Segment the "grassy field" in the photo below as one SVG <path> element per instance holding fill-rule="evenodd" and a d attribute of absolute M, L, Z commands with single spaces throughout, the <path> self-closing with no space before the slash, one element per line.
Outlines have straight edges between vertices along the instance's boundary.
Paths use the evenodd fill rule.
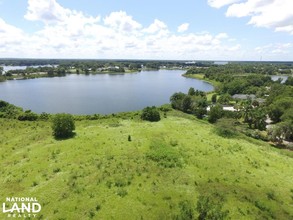
<path fill-rule="evenodd" d="M 211 79 L 204 78 L 204 74 L 183 74 L 182 76 L 189 78 L 199 79 L 200 80 L 205 81 L 211 84 L 217 89 L 217 86 L 218 88 L 221 84 L 220 82 L 213 80 L 209 80 Z"/>
<path fill-rule="evenodd" d="M 145 219 L 179 219 L 182 214 L 182 202 L 186 201 L 190 205 L 193 216 L 198 217 L 196 206 L 199 197 L 204 196 L 222 202 L 222 211 L 229 210 L 227 219 L 293 219 L 293 160 L 292 155 L 271 147 L 266 143 L 242 136 L 228 139 L 215 135 L 213 126 L 190 116 L 173 111 L 168 113 L 167 117 L 156 123 L 145 122 L 138 119 L 126 119 L 114 118 L 86 121 L 76 121 L 76 134 L 73 138 L 65 140 L 54 140 L 49 122 L 22 122 L 14 120 L 0 119 L 0 161 L 1 169 L 0 194 L 1 202 L 7 197 L 36 197 L 43 207 L 37 219 Z M 5 215 L 0 212 L 0 219 L 6 219 Z M 127 140 L 130 134 L 131 141 Z"/>

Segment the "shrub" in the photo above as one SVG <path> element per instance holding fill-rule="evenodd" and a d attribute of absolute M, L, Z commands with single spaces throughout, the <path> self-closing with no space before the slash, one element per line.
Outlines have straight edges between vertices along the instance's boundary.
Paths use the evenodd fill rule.
<path fill-rule="evenodd" d="M 75 125 L 73 117 L 69 114 L 62 113 L 60 114 L 56 114 L 53 118 L 52 128 L 53 130 L 53 136 L 56 138 L 64 138 L 71 137 L 73 134 L 73 130 L 75 129 Z"/>
<path fill-rule="evenodd" d="M 229 104 L 229 103 L 232 99 L 231 95 L 228 94 L 225 94 L 221 95 L 218 99 L 218 103 L 223 104 Z"/>
<path fill-rule="evenodd" d="M 118 195 L 123 198 L 124 197 L 129 193 L 124 189 L 122 189 L 124 188 L 120 189 L 117 191 L 117 195 Z"/>
<path fill-rule="evenodd" d="M 159 108 L 160 111 L 164 112 L 168 112 L 172 110 L 172 107 L 170 105 L 166 104 L 164 105 L 163 105 L 160 107 Z"/>
<path fill-rule="evenodd" d="M 214 105 L 216 106 L 212 106 L 210 109 L 210 112 L 207 114 L 209 115 L 208 120 L 210 123 L 214 123 L 219 119 L 223 117 L 223 112 L 224 114 L 223 107 L 220 105 Z"/>
<path fill-rule="evenodd" d="M 180 211 L 180 215 L 175 219 L 180 220 L 192 220 L 196 218 L 195 214 L 194 213 L 194 209 L 193 204 L 189 201 L 182 201 L 179 203 Z"/>
<path fill-rule="evenodd" d="M 246 136 L 251 137 L 255 139 L 266 141 L 270 140 L 269 139 L 265 132 L 262 132 L 258 130 L 247 129 L 243 131 L 242 131 Z"/>
<path fill-rule="evenodd" d="M 196 209 L 199 214 L 198 218 L 199 220 L 212 219 L 222 220 L 227 218 L 229 212 L 226 210 L 222 210 L 223 204 L 223 198 L 216 198 L 219 197 L 215 195 L 209 196 L 207 196 L 201 195 L 198 200 Z"/>
<path fill-rule="evenodd" d="M 23 121 L 36 121 L 38 119 L 38 115 L 30 111 L 27 111 L 23 113 L 18 116 L 18 120 Z"/>
<path fill-rule="evenodd" d="M 150 122 L 155 122 L 160 121 L 160 114 L 158 110 L 157 110 L 155 106 L 151 107 L 148 107 L 144 108 L 141 115 L 141 119 L 143 120 L 152 121 Z"/>
<path fill-rule="evenodd" d="M 1 101 L 0 99 L 0 118 L 12 118 L 17 119 L 19 115 L 23 113 L 23 112 L 22 108 L 20 108 L 8 103 L 9 102 Z"/>
<path fill-rule="evenodd" d="M 217 101 L 217 94 L 213 94 L 211 98 L 212 103 L 216 103 Z"/>
<path fill-rule="evenodd" d="M 147 158 L 157 162 L 158 165 L 163 167 L 166 168 L 182 167 L 183 164 L 181 155 L 180 154 L 178 151 L 167 144 L 163 141 L 159 140 L 155 141 L 154 140 L 150 147 L 150 151 L 147 154 Z"/>
<path fill-rule="evenodd" d="M 223 137 L 227 137 L 227 138 L 235 136 L 237 133 L 237 129 L 236 131 L 235 127 L 236 123 L 238 122 L 232 119 L 224 118 L 222 118 L 218 120 L 215 125 L 215 131 L 218 135 Z"/>
<path fill-rule="evenodd" d="M 8 103 L 4 101 L 0 100 L 0 109 L 5 107 L 9 106 L 9 103 Z"/>
<path fill-rule="evenodd" d="M 39 117 L 39 119 L 45 121 L 49 119 L 50 115 L 50 114 L 43 112 L 42 112 Z"/>

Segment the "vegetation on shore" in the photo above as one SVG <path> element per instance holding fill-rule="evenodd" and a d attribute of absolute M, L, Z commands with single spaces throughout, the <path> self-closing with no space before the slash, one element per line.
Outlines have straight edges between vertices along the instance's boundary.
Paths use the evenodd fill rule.
<path fill-rule="evenodd" d="M 276 74 L 276 71 L 283 72 L 287 74 L 291 74 L 291 69 L 288 70 L 278 69 L 273 66 L 249 65 L 232 65 L 215 66 L 208 68 L 190 68 L 184 76 L 195 78 L 201 78 L 212 83 L 216 86 L 216 90 L 210 98 L 211 103 L 208 121 L 214 123 L 221 118 L 231 118 L 235 120 L 240 124 L 248 125 L 250 130 L 244 130 L 245 134 L 265 140 L 269 140 L 274 142 L 279 146 L 292 148 L 293 136 L 293 97 L 292 76 L 288 76 L 288 78 L 284 83 L 280 80 L 274 81 L 271 79 L 270 74 Z M 195 103 L 190 102 L 188 107 L 194 109 L 188 112 L 196 115 L 194 110 Z M 231 108 L 228 110 L 223 109 L 223 105 Z M 235 128 L 239 127 L 232 123 L 231 127 Z M 189 96 L 182 96 L 182 101 L 188 97 Z M 177 109 L 184 110 L 184 108 L 175 108 Z M 270 124 L 266 121 L 271 121 Z M 243 131 L 240 127 L 239 129 Z"/>
<path fill-rule="evenodd" d="M 183 69 L 189 71 L 183 76 L 202 79 L 203 74 L 205 73 L 204 80 L 211 82 L 217 87 L 218 83 L 216 80 L 206 77 L 206 73 L 217 73 L 221 74 L 227 72 L 227 71 L 234 74 L 242 75 L 254 73 L 255 74 L 278 75 L 291 75 L 292 63 L 288 62 L 230 62 L 226 65 L 217 65 L 212 61 L 199 61 L 195 62 L 181 61 L 172 61 L 164 60 L 166 61 L 144 60 L 99 60 L 57 59 L 0 59 L 0 82 L 3 81 L 13 79 L 27 79 L 45 77 L 50 77 L 63 76 L 66 74 L 101 74 L 105 73 L 110 74 L 120 74 L 137 72 L 143 70 L 175 69 Z M 2 66 L 26 66 L 26 69 L 20 70 L 9 70 L 2 75 L 3 71 Z"/>
<path fill-rule="evenodd" d="M 26 59 L 22 60 L 14 59 L 0 59 L 0 82 L 2 81 L 16 79 L 28 79 L 44 77 L 59 77 L 64 76 L 67 74 L 121 74 L 138 72 L 142 70 L 159 70 L 160 68 L 169 69 L 183 69 L 190 66 L 183 61 L 169 61 L 135 60 L 67 60 L 34 60 Z M 1 65 L 8 66 L 24 66 L 27 68 L 23 69 L 9 70 L 4 73 L 3 68 Z"/>

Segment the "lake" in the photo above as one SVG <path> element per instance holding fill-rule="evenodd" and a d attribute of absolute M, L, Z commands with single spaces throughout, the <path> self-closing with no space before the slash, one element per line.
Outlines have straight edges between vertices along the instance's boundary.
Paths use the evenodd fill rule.
<path fill-rule="evenodd" d="M 288 79 L 288 76 L 272 75 L 274 76 L 271 76 L 271 78 L 273 81 L 277 81 L 279 78 L 283 81 L 280 82 L 283 83 Z"/>
<path fill-rule="evenodd" d="M 170 96 L 176 92 L 182 92 L 187 93 L 190 87 L 203 91 L 209 91 L 213 90 L 213 86 L 206 82 L 200 80 L 182 77 L 182 74 L 186 72 L 182 70 L 162 70 L 158 71 L 144 71 L 135 73 L 118 75 L 116 74 L 105 74 L 83 75 L 70 74 L 64 77 L 44 78 L 7 81 L 0 83 L 0 99 L 21 107 L 26 110 L 30 109 L 34 112 L 39 113 L 45 112 L 50 113 L 59 113 L 64 112 L 74 114 L 106 114 L 129 111 L 139 110 L 147 106 L 158 106 L 169 102 Z"/>

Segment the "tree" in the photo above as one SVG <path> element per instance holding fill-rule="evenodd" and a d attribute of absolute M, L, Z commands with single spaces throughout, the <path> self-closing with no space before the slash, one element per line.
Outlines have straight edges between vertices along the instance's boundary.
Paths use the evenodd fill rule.
<path fill-rule="evenodd" d="M 170 98 L 170 100 L 172 108 L 180 110 L 182 109 L 182 102 L 184 98 L 187 95 L 181 92 L 177 92 L 179 93 L 174 93 Z"/>
<path fill-rule="evenodd" d="M 229 103 L 232 99 L 231 95 L 230 95 L 226 93 L 226 94 L 221 95 L 218 99 L 218 103 L 223 104 L 229 104 Z"/>
<path fill-rule="evenodd" d="M 184 97 L 182 101 L 182 111 L 186 113 L 189 113 L 191 110 L 192 104 L 192 100 L 191 96 L 188 95 Z"/>
<path fill-rule="evenodd" d="M 272 103 L 269 107 L 269 112 L 268 112 L 271 119 L 276 123 L 281 121 L 281 118 L 284 113 L 290 109 L 292 109 L 293 107 L 293 102 L 292 97 L 285 97 L 278 99 Z"/>
<path fill-rule="evenodd" d="M 188 95 L 193 96 L 196 94 L 195 89 L 192 87 L 191 87 L 188 92 Z"/>
<path fill-rule="evenodd" d="M 53 136 L 56 138 L 67 138 L 73 136 L 73 130 L 75 129 L 75 125 L 74 121 L 73 116 L 69 114 L 61 113 L 62 114 L 57 114 L 53 117 L 52 124 Z"/>
<path fill-rule="evenodd" d="M 268 131 L 269 136 L 272 141 L 277 142 L 280 144 L 284 141 L 282 140 L 293 141 L 293 126 L 292 121 L 285 121 L 287 122 L 282 122 L 275 125 L 271 127 Z"/>
<path fill-rule="evenodd" d="M 207 111 L 206 107 L 203 107 L 199 106 L 194 108 L 193 108 L 192 112 L 198 119 L 202 119 L 204 116 L 205 115 L 207 114 Z"/>
<path fill-rule="evenodd" d="M 254 127 L 254 129 L 265 130 L 266 128 L 266 113 L 265 109 L 264 109 L 260 107 L 256 108 L 255 107 L 252 111 L 251 118 L 252 116 L 252 121 L 251 121 Z"/>
<path fill-rule="evenodd" d="M 222 118 L 223 114 L 223 108 L 222 106 L 217 104 L 217 105 L 211 107 L 210 110 L 208 120 L 211 123 L 215 123 L 218 119 Z"/>
<path fill-rule="evenodd" d="M 216 103 L 217 101 L 217 94 L 213 94 L 211 98 L 212 103 Z"/>
<path fill-rule="evenodd" d="M 293 125 L 293 108 L 289 109 L 281 116 L 281 121 L 291 121 Z"/>
<path fill-rule="evenodd" d="M 289 76 L 285 82 L 284 84 L 286 85 L 290 85 L 293 86 L 293 77 L 291 76 Z"/>
<path fill-rule="evenodd" d="M 142 120 L 146 120 L 151 122 L 155 122 L 160 121 L 160 114 L 158 110 L 157 110 L 155 106 L 151 107 L 148 107 L 144 108 L 142 112 L 141 117 Z"/>
<path fill-rule="evenodd" d="M 241 111 L 244 118 L 244 122 L 249 122 L 251 119 L 251 112 L 253 108 L 251 102 L 251 100 L 247 100 L 241 103 Z"/>
<path fill-rule="evenodd" d="M 53 77 L 54 75 L 54 73 L 53 68 L 50 68 L 47 72 L 47 73 L 49 77 Z"/>
<path fill-rule="evenodd" d="M 60 76 L 62 76 L 66 74 L 66 71 L 64 67 L 58 67 L 57 70 L 57 74 Z"/>

